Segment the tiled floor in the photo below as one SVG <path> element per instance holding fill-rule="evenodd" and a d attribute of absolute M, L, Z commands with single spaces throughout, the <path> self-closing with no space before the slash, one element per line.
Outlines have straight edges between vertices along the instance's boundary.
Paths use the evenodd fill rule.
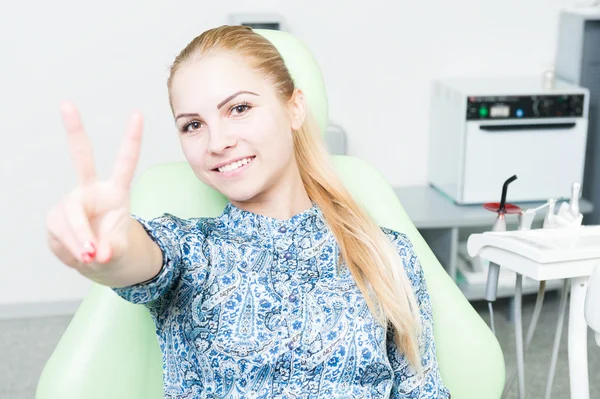
<path fill-rule="evenodd" d="M 45 317 L 47 318 L 6 320 L 0 321 L 0 399 L 34 399 L 37 381 L 45 363 L 69 322 L 71 317 Z M 527 359 L 526 368 L 528 399 L 543 398 L 550 359 L 550 352 L 554 338 L 556 312 L 558 307 L 558 294 L 548 293 L 530 354 Z M 507 365 L 510 369 L 514 364 L 515 354 L 513 325 L 505 318 L 508 301 L 500 301 L 496 307 L 496 325 L 499 341 L 504 351 Z M 569 391 L 566 341 L 567 331 L 565 326 L 556 374 L 552 398 L 569 399 Z M 591 398 L 600 398 L 600 348 L 595 345 L 592 334 L 589 334 L 589 361 Z M 524 329 L 528 324 L 533 310 L 534 298 L 529 296 L 524 302 Z M 486 303 L 479 303 L 474 305 L 484 320 L 489 321 Z M 516 385 L 514 385 L 509 398 L 516 398 Z"/>

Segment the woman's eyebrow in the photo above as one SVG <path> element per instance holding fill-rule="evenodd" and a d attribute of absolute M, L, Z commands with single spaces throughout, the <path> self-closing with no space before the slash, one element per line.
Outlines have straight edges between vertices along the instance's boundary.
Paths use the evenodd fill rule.
<path fill-rule="evenodd" d="M 175 119 L 176 120 L 182 117 L 199 117 L 201 116 L 197 113 L 184 113 L 177 115 Z"/>
<path fill-rule="evenodd" d="M 247 91 L 239 91 L 229 96 L 224 100 L 217 105 L 217 110 L 218 110 L 223 107 L 226 103 L 230 101 L 237 96 L 241 94 L 249 94 L 253 95 L 258 96 L 260 95 L 253 92 Z M 199 117 L 201 116 L 197 113 L 184 113 L 177 115 L 175 119 L 176 120 L 182 117 Z"/>
<path fill-rule="evenodd" d="M 231 95 L 225 99 L 217 105 L 217 110 L 219 110 L 224 105 L 230 101 L 237 96 L 241 94 L 251 94 L 256 96 L 260 96 L 259 95 L 253 92 L 247 91 L 239 91 Z"/>

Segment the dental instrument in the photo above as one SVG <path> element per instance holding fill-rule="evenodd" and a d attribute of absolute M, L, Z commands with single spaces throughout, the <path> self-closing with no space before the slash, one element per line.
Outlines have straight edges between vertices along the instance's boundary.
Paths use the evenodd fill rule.
<path fill-rule="evenodd" d="M 493 232 L 472 235 L 469 239 L 468 248 L 470 256 L 479 256 L 494 262 L 514 271 L 519 275 L 523 275 L 541 281 L 533 317 L 529 328 L 525 352 L 527 350 L 536 326 L 544 290 L 545 280 L 552 279 L 564 279 L 556 333 L 546 391 L 546 398 L 550 397 L 552 383 L 554 376 L 562 326 L 566 310 L 567 297 L 570 285 L 571 291 L 571 310 L 569 318 L 569 358 L 572 398 L 589 398 L 589 385 L 587 377 L 587 364 L 585 335 L 587 326 L 581 316 L 583 305 L 582 292 L 585 293 L 587 278 L 591 272 L 591 268 L 600 260 L 600 226 L 580 226 L 581 220 L 579 213 L 579 193 L 582 185 L 578 183 L 572 185 L 571 202 L 561 206 L 563 212 L 556 215 L 551 211 L 557 200 L 550 200 L 543 206 L 530 210 L 523 210 L 520 216 L 519 231 L 501 232 Z M 530 230 L 533 214 L 545 207 L 549 208 L 545 220 L 545 229 Z M 519 305 L 519 276 L 517 282 L 515 303 L 516 325 L 517 331 L 521 316 Z M 524 381 L 522 357 L 518 352 L 518 363 L 519 378 Z M 512 374 L 502 395 L 505 397 L 514 378 Z M 524 384 L 519 385 L 519 398 L 524 397 Z"/>
<path fill-rule="evenodd" d="M 516 368 L 511 372 L 502 395 L 502 399 L 506 398 L 518 373 L 524 370 L 524 363 L 527 356 L 532 339 L 535 332 L 541 311 L 545 295 L 546 281 L 540 281 L 532 318 L 528 330 L 523 350 L 522 356 L 519 350 L 520 344 L 517 348 L 518 353 L 517 358 L 518 363 Z M 534 218 L 538 211 L 548 207 L 548 211 L 546 215 L 546 219 L 553 214 L 554 207 L 557 200 L 553 199 L 549 199 L 546 203 L 535 208 L 523 209 L 519 215 L 519 230 L 523 231 L 531 229 Z M 551 366 L 551 374 L 553 380 L 553 372 L 556 361 L 555 351 L 553 351 Z M 518 316 L 514 317 L 518 320 L 521 320 L 520 307 L 520 296 L 518 295 L 519 304 L 515 303 L 517 310 L 515 313 L 519 312 Z M 515 324 L 516 334 L 517 339 L 523 335 L 516 332 L 522 330 L 522 324 Z M 559 331 L 562 332 L 562 314 L 559 318 Z M 558 343 L 554 342 L 557 349 L 560 341 L 560 334 L 558 334 Z M 519 373 L 520 378 L 519 381 L 524 380 L 524 373 Z M 522 291 L 519 287 L 519 282 L 517 282 L 517 288 Z M 563 286 L 563 297 L 565 291 Z M 560 198 L 561 202 L 565 198 Z M 559 307 L 563 309 L 563 304 Z"/>
<path fill-rule="evenodd" d="M 497 232 L 506 231 L 506 222 L 505 215 L 520 213 L 521 209 L 515 205 L 506 203 L 507 192 L 509 184 L 517 179 L 517 175 L 514 175 L 506 180 L 503 185 L 500 203 L 488 203 L 484 204 L 484 208 L 497 214 L 492 230 Z M 495 302 L 497 298 L 497 292 L 500 266 L 492 262 L 490 262 L 488 269 L 488 276 L 485 293 L 485 298 L 488 302 L 488 306 L 490 313 L 490 326 L 493 333 L 495 334 L 495 329 L 493 307 L 493 302 Z"/>
<path fill-rule="evenodd" d="M 564 201 L 560 207 L 557 215 L 553 215 L 553 208 L 547 215 L 548 219 L 552 221 L 547 228 L 551 228 L 575 226 L 580 226 L 584 217 L 580 212 L 579 201 L 581 190 L 581 183 L 573 183 L 571 193 L 571 198 L 568 206 Z M 547 381 L 545 399 L 550 399 L 555 373 L 563 327 L 567 301 L 569 290 L 569 280 L 565 279 L 561 293 L 561 297 L 559 306 L 557 324 L 553 346 L 549 371 Z"/>

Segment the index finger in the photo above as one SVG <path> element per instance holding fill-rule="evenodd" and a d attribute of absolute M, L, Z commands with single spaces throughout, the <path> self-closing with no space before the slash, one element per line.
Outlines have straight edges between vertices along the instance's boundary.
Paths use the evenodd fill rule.
<path fill-rule="evenodd" d="M 143 123 L 142 115 L 138 112 L 137 112 L 132 115 L 127 131 L 127 132 L 118 154 L 113 172 L 113 178 L 116 184 L 127 189 L 130 187 L 136 168 L 140 152 Z"/>
<path fill-rule="evenodd" d="M 80 184 L 84 185 L 89 183 L 95 179 L 95 170 L 92 150 L 90 141 L 85 133 L 79 113 L 75 106 L 69 102 L 65 102 L 61 104 L 61 112 L 64 125 L 67 132 L 68 139 L 71 155 Z"/>

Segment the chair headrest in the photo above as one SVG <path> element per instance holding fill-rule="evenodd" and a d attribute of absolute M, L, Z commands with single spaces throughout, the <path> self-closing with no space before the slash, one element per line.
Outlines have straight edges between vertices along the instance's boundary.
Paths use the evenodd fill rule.
<path fill-rule="evenodd" d="M 328 106 L 327 95 L 324 80 L 320 69 L 317 62 L 312 53 L 304 43 L 290 33 L 281 31 L 264 29 L 255 29 L 254 31 L 269 40 L 277 49 L 281 55 L 292 77 L 297 88 L 300 88 L 305 94 L 305 98 L 309 108 L 319 124 L 322 133 L 324 133 L 328 122 Z"/>

